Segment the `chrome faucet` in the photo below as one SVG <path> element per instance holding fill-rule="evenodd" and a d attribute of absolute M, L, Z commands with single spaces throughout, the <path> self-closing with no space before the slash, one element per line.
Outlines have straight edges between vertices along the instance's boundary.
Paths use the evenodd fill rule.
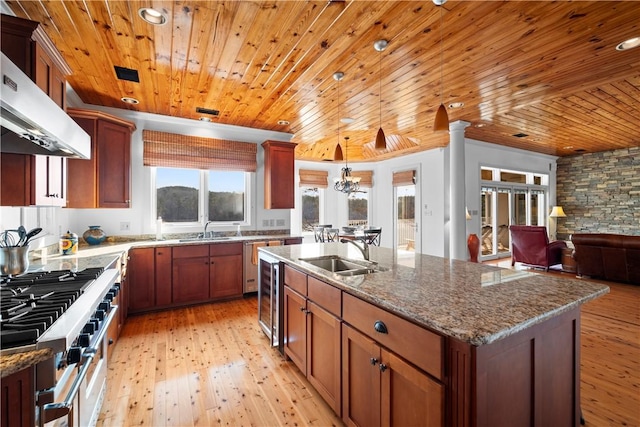
<path fill-rule="evenodd" d="M 369 261 L 369 246 L 366 242 L 362 241 L 363 246 L 361 247 L 356 241 L 348 239 L 341 239 L 340 242 L 343 243 L 350 243 L 354 245 L 355 247 L 359 249 L 363 256 L 366 261 Z"/>
<path fill-rule="evenodd" d="M 208 237 L 207 234 L 207 229 L 209 225 L 209 224 L 213 223 L 213 221 L 210 221 L 206 222 L 206 223 L 204 227 L 204 232 L 202 237 L 205 239 Z"/>

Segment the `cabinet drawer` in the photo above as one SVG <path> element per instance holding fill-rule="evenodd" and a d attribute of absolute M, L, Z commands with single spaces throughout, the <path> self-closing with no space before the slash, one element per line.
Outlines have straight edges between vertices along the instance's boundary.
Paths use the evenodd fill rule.
<path fill-rule="evenodd" d="M 337 288 L 312 277 L 308 277 L 308 298 L 337 317 L 341 317 L 341 291 Z"/>
<path fill-rule="evenodd" d="M 351 325 L 379 343 L 425 371 L 440 380 L 443 380 L 443 360 L 444 338 L 382 309 L 359 299 L 351 295 L 344 293 L 343 298 L 343 318 L 345 322 Z M 374 328 L 374 324 L 378 321 L 384 322 L 388 333 L 379 333 Z"/>
<path fill-rule="evenodd" d="M 284 267 L 284 284 L 295 290 L 304 296 L 308 295 L 307 294 L 307 276 L 306 274 L 292 268 L 285 264 Z"/>
<path fill-rule="evenodd" d="M 243 251 L 243 243 L 218 243 L 214 244 L 209 244 L 209 251 L 210 251 L 209 255 L 213 256 L 236 255 L 242 255 Z"/>
<path fill-rule="evenodd" d="M 209 256 L 209 245 L 186 245 L 184 246 L 177 246 L 173 247 L 173 258 L 182 258 L 205 257 Z"/>

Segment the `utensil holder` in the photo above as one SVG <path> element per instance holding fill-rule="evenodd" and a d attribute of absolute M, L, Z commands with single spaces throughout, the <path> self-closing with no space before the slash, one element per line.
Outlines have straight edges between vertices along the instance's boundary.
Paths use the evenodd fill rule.
<path fill-rule="evenodd" d="M 6 247 L 0 248 L 0 270 L 3 275 L 18 275 L 26 272 L 29 266 L 29 259 L 28 255 L 29 251 L 29 246 L 23 246 L 19 247 Z"/>

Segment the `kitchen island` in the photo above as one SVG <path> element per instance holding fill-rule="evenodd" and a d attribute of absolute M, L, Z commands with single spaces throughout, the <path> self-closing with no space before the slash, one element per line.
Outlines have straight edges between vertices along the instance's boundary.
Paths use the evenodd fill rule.
<path fill-rule="evenodd" d="M 314 265 L 308 260 L 331 258 L 362 260 L 362 253 L 352 245 L 334 243 L 297 245 L 259 250 L 277 259 L 283 264 L 279 287 L 284 296 L 285 354 L 293 360 L 346 423 L 366 425 L 419 423 L 430 425 L 478 426 L 553 425 L 578 425 L 580 418 L 580 305 L 607 293 L 609 287 L 594 283 L 417 254 L 411 260 L 412 266 L 398 264 L 393 250 L 370 246 L 370 260 L 376 262 L 378 271 L 370 274 L 342 275 Z"/>

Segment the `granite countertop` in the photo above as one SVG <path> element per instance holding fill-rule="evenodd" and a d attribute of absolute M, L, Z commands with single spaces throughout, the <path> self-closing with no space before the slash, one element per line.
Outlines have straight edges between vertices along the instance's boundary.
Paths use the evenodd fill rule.
<path fill-rule="evenodd" d="M 491 343 L 567 311 L 609 292 L 607 286 L 583 280 L 502 268 L 426 255 L 416 254 L 399 263 L 394 250 L 370 245 L 370 260 L 389 270 L 364 275 L 345 277 L 314 266 L 298 259 L 332 255 L 358 260 L 363 260 L 362 253 L 352 245 L 336 243 L 314 243 L 308 244 L 258 249 L 309 274 L 334 285 L 342 290 L 444 335 L 478 346 Z"/>
<path fill-rule="evenodd" d="M 0 378 L 4 378 L 15 373 L 27 368 L 47 359 L 53 355 L 53 351 L 49 348 L 42 349 L 25 352 L 17 353 L 0 357 Z"/>

